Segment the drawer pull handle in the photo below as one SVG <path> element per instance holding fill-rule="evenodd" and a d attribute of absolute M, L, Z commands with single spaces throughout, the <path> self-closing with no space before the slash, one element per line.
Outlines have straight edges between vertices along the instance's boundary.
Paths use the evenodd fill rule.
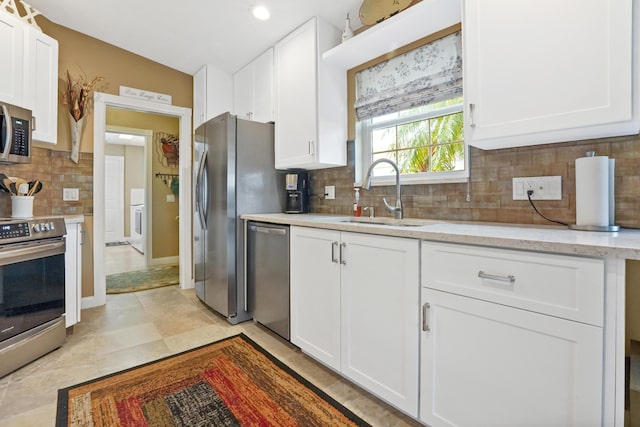
<path fill-rule="evenodd" d="M 429 314 L 430 304 L 428 303 L 424 303 L 422 309 L 423 313 L 422 323 L 422 327 L 423 331 L 427 332 L 430 331 L 429 318 Z"/>
<path fill-rule="evenodd" d="M 513 284 L 516 280 L 515 276 L 511 275 L 504 276 L 498 275 L 494 275 L 486 273 L 483 271 L 479 271 L 478 273 L 478 277 L 482 279 L 487 279 L 496 281 L 505 282 L 511 284 Z"/>

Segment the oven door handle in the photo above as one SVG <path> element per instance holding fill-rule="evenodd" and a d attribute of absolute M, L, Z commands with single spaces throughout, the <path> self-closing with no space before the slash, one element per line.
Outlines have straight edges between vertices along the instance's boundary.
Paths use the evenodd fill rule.
<path fill-rule="evenodd" d="M 3 266 L 19 262 L 31 260 L 65 253 L 65 240 L 60 240 L 54 242 L 41 244 L 24 246 L 17 248 L 11 247 L 0 249 L 0 266 Z"/>

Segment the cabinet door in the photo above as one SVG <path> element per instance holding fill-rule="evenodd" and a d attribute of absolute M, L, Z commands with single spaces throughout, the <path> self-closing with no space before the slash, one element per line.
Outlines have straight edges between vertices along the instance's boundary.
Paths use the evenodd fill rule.
<path fill-rule="evenodd" d="M 275 67 L 276 106 L 275 111 L 276 122 L 275 133 L 275 167 L 281 169 L 296 167 L 313 162 L 315 158 L 317 138 L 317 65 L 318 57 L 316 41 L 316 20 L 312 19 L 275 45 L 274 55 Z"/>
<path fill-rule="evenodd" d="M 193 121 L 194 131 L 203 123 L 206 121 L 206 97 L 207 83 L 206 66 L 203 66 L 193 77 L 193 84 L 194 88 L 193 95 Z"/>
<path fill-rule="evenodd" d="M 66 327 L 72 326 L 80 321 L 81 307 L 81 270 L 82 266 L 81 235 L 81 230 L 82 224 L 76 223 L 66 224 L 67 233 L 65 238 L 66 240 L 65 265 L 65 317 Z"/>
<path fill-rule="evenodd" d="M 602 361 L 603 337 L 601 328 L 438 291 L 423 288 L 423 304 L 425 316 L 422 335 L 420 419 L 432 427 L 453 426 L 589 426 L 601 425 L 603 359 Z"/>
<path fill-rule="evenodd" d="M 206 67 L 206 102 L 205 121 L 216 117 L 222 114 L 233 110 L 233 75 L 214 65 L 208 64 Z"/>
<path fill-rule="evenodd" d="M 269 49 L 253 62 L 254 68 L 254 78 L 253 82 L 254 90 L 254 113 L 253 120 L 260 122 L 265 122 L 274 121 L 273 88 L 273 76 L 274 60 L 273 49 Z"/>
<path fill-rule="evenodd" d="M 253 120 L 255 112 L 254 109 L 254 65 L 251 63 L 237 72 L 233 75 L 234 103 L 234 114 L 243 119 Z"/>
<path fill-rule="evenodd" d="M 25 54 L 26 58 L 25 67 L 25 83 L 24 87 L 25 105 L 31 109 L 35 120 L 32 135 L 33 140 L 56 144 L 57 140 L 58 108 L 58 42 L 54 39 L 33 28 L 26 28 L 25 33 Z"/>
<path fill-rule="evenodd" d="M 340 233 L 335 231 L 296 227 L 291 227 L 290 253 L 291 313 L 291 342 L 300 347 L 303 351 L 336 370 L 340 370 L 340 278 L 339 247 Z"/>
<path fill-rule="evenodd" d="M 24 25 L 20 20 L 0 10 L 0 58 L 3 58 L 0 62 L 0 101 L 17 105 L 23 107 L 23 63 L 24 59 L 23 55 Z"/>
<path fill-rule="evenodd" d="M 350 233 L 342 233 L 342 258 L 344 263 L 342 270 L 342 373 L 358 384 L 410 415 L 418 417 L 419 320 L 419 242 L 415 240 Z"/>
<path fill-rule="evenodd" d="M 632 81 L 632 1 L 565 0 L 559 1 L 464 0 L 464 4 L 465 88 L 465 138 L 470 144 L 484 148 L 497 148 L 637 133 L 638 114 L 632 112 L 632 95 L 634 91 Z M 636 114 L 634 126 L 631 113 Z"/>

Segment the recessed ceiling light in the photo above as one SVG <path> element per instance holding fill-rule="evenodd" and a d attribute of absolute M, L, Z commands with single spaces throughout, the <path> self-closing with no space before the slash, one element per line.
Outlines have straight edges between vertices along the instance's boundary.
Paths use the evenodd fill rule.
<path fill-rule="evenodd" d="M 252 13 L 254 17 L 260 20 L 268 20 L 270 17 L 270 13 L 268 9 L 264 6 L 258 5 L 259 6 L 254 6 L 252 9 Z"/>

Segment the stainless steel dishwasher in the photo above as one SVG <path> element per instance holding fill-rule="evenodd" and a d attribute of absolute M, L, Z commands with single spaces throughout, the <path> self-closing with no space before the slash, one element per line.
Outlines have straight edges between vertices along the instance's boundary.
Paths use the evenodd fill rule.
<path fill-rule="evenodd" d="M 290 340 L 290 311 L 289 252 L 289 226 L 250 221 L 247 225 L 247 271 L 248 307 L 255 320 L 286 339 Z"/>

